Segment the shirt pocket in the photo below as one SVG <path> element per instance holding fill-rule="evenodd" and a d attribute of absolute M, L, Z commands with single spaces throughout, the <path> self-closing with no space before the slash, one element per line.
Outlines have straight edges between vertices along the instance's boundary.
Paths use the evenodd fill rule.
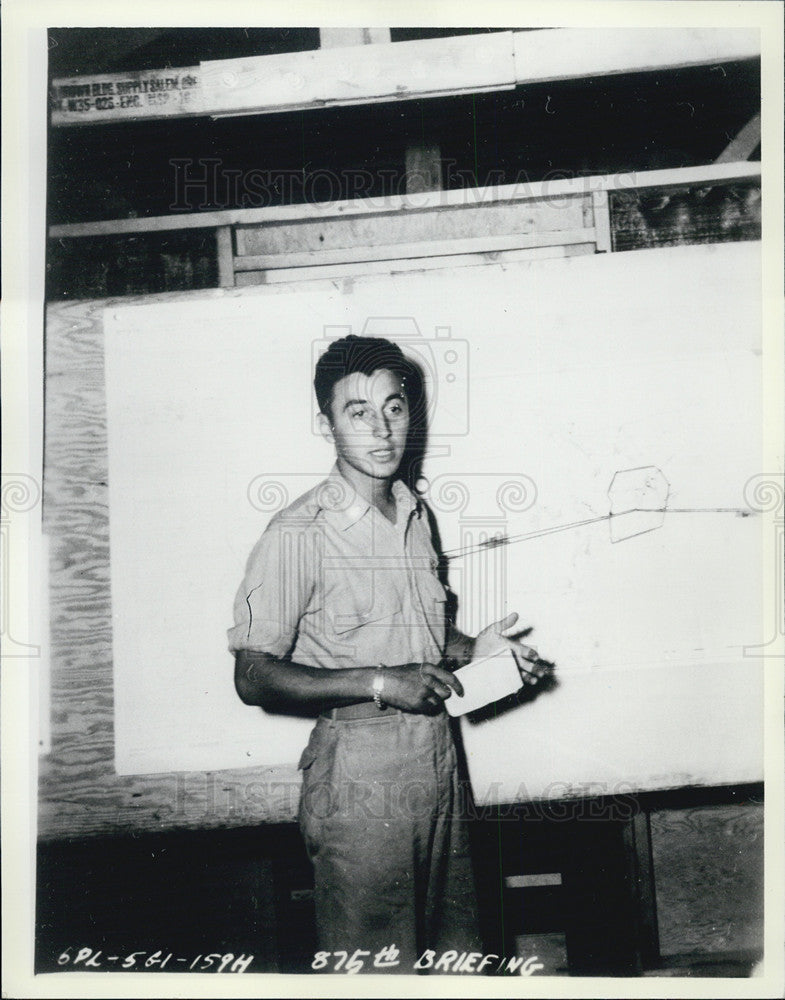
<path fill-rule="evenodd" d="M 349 608 L 351 600 L 339 601 L 337 607 L 333 610 L 332 619 L 333 630 L 337 636 L 346 636 L 364 627 L 378 627 L 400 623 L 403 612 L 402 600 L 394 595 L 385 595 L 376 597 L 364 607 L 356 602 L 350 610 L 339 610 Z"/>
<path fill-rule="evenodd" d="M 399 622 L 403 612 L 403 603 L 395 583 L 384 571 L 370 572 L 362 570 L 354 570 L 328 591 L 325 606 L 334 635 L 347 636 L 364 627 L 378 627 Z"/>

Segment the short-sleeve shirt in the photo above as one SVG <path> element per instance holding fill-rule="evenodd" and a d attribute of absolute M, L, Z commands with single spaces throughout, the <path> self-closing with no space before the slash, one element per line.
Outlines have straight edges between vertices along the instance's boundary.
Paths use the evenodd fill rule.
<path fill-rule="evenodd" d="M 334 467 L 328 478 L 273 517 L 249 556 L 243 581 L 234 600 L 234 625 L 228 632 L 230 650 L 261 651 L 302 664 L 328 669 L 414 662 L 439 662 L 444 652 L 446 593 L 437 575 L 438 563 L 425 507 L 400 480 L 391 484 L 397 512 L 395 525 L 358 494 Z"/>

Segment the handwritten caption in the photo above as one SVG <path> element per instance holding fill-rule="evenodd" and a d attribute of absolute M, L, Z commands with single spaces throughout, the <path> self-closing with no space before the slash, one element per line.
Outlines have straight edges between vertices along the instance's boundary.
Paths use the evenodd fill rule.
<path fill-rule="evenodd" d="M 435 972 L 474 974 L 517 974 L 523 976 L 530 976 L 544 968 L 536 956 L 506 958 L 492 953 L 464 952 L 449 950 L 439 954 L 432 950 L 425 950 L 411 967 L 415 970 L 431 970 Z M 400 952 L 394 943 L 373 954 L 368 950 L 356 949 L 351 955 L 348 951 L 316 952 L 310 967 L 315 971 L 357 974 L 369 963 L 371 968 L 381 970 L 400 967 Z"/>
<path fill-rule="evenodd" d="M 134 951 L 122 955 L 110 954 L 87 947 L 77 948 L 69 946 L 58 957 L 57 964 L 62 967 L 73 967 L 82 970 L 101 969 L 105 970 L 112 969 L 147 971 L 160 971 L 165 969 L 187 971 L 210 971 L 218 973 L 244 973 L 253 961 L 254 955 L 226 953 L 214 953 L 200 954 L 193 958 L 176 957 L 172 952 L 164 953 L 161 949 L 153 952 L 143 951 Z"/>

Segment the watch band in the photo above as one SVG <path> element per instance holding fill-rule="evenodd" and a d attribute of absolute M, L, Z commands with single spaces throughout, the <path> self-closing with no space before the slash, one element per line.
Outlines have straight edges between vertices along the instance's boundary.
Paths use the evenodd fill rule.
<path fill-rule="evenodd" d="M 384 664 L 379 664 L 374 677 L 372 686 L 374 703 L 379 711 L 383 711 L 386 707 L 381 697 L 384 689 L 385 678 L 383 672 L 384 668 Z"/>

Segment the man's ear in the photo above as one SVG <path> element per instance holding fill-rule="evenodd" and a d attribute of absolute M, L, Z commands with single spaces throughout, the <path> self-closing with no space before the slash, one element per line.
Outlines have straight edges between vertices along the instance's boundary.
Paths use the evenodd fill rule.
<path fill-rule="evenodd" d="M 318 428 L 323 437 L 330 443 L 334 445 L 334 437 L 330 420 L 324 413 L 320 412 L 317 416 L 317 422 Z"/>

